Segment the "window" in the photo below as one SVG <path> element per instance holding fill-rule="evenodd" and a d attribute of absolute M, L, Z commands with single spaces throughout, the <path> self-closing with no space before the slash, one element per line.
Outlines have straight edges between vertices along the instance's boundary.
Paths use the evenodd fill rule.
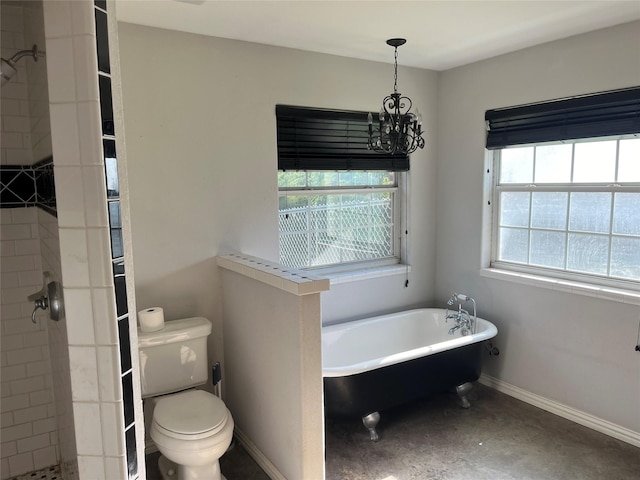
<path fill-rule="evenodd" d="M 493 233 L 491 266 L 600 284 L 640 289 L 640 88 L 622 90 L 531 105 L 488 111 L 486 117 L 488 125 L 487 148 L 494 151 Z"/>
<path fill-rule="evenodd" d="M 399 255 L 396 227 L 398 200 L 397 173 L 388 171 L 294 171 L 278 173 L 279 201 L 280 261 L 284 265 L 299 268 L 330 265 L 382 259 L 393 259 L 395 264 Z"/>
<path fill-rule="evenodd" d="M 362 263 L 382 265 L 399 263 L 401 254 L 400 236 L 403 202 L 400 195 L 399 184 L 410 167 L 407 155 L 382 155 L 368 150 L 366 141 L 368 133 L 367 112 L 337 111 L 284 106 L 276 106 L 278 136 L 278 164 L 280 263 L 295 268 L 306 268 L 327 266 L 362 267 Z"/>
<path fill-rule="evenodd" d="M 521 146 L 498 150 L 495 154 L 497 180 L 494 199 L 495 237 L 494 265 L 507 266 L 524 265 L 551 270 L 591 275 L 596 278 L 640 281 L 640 138 L 607 139 Z"/>

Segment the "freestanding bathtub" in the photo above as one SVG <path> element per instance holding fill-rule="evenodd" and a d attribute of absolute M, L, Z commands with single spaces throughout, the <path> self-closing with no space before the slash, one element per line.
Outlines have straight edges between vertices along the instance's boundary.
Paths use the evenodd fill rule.
<path fill-rule="evenodd" d="M 375 428 L 380 416 L 378 412 L 419 398 L 456 388 L 465 409 L 469 406 L 466 396 L 471 387 L 470 383 L 478 379 L 481 372 L 483 342 L 497 335 L 497 328 L 490 322 L 479 317 L 476 322 L 475 333 L 463 336 L 460 329 L 450 336 L 449 330 L 456 323 L 452 320 L 446 321 L 446 309 L 418 309 L 369 318 L 322 328 L 322 343 L 325 413 L 330 416 L 360 416 L 374 441 L 379 440 Z"/>

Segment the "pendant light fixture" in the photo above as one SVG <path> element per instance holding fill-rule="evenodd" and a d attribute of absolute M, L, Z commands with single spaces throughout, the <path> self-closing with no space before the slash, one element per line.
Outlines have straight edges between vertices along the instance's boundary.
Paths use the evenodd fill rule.
<path fill-rule="evenodd" d="M 387 154 L 409 154 L 420 148 L 424 148 L 425 142 L 422 136 L 422 118 L 417 109 L 415 113 L 411 112 L 412 102 L 410 98 L 399 94 L 397 87 L 397 67 L 398 47 L 406 44 L 406 39 L 396 38 L 387 40 L 388 45 L 394 47 L 394 92 L 384 98 L 379 114 L 379 118 L 374 128 L 372 113 L 368 113 L 368 148 L 374 151 Z"/>

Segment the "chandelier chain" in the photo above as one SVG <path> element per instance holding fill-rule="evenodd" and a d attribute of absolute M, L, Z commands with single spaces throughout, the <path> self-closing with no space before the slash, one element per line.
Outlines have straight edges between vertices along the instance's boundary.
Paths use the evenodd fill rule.
<path fill-rule="evenodd" d="M 394 93 L 397 93 L 397 69 L 398 61 L 397 63 L 398 53 L 398 49 L 399 48 L 395 47 L 394 58 Z"/>

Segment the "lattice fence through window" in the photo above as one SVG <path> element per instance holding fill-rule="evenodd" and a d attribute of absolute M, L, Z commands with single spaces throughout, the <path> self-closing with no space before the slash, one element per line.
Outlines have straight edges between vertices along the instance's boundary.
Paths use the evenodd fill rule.
<path fill-rule="evenodd" d="M 297 268 L 366 260 L 393 256 L 394 252 L 392 193 L 375 194 L 337 195 L 337 199 L 327 200 L 328 196 L 322 196 L 327 202 L 323 204 L 281 209 L 279 213 L 280 241 L 280 252 L 281 264 Z"/>

